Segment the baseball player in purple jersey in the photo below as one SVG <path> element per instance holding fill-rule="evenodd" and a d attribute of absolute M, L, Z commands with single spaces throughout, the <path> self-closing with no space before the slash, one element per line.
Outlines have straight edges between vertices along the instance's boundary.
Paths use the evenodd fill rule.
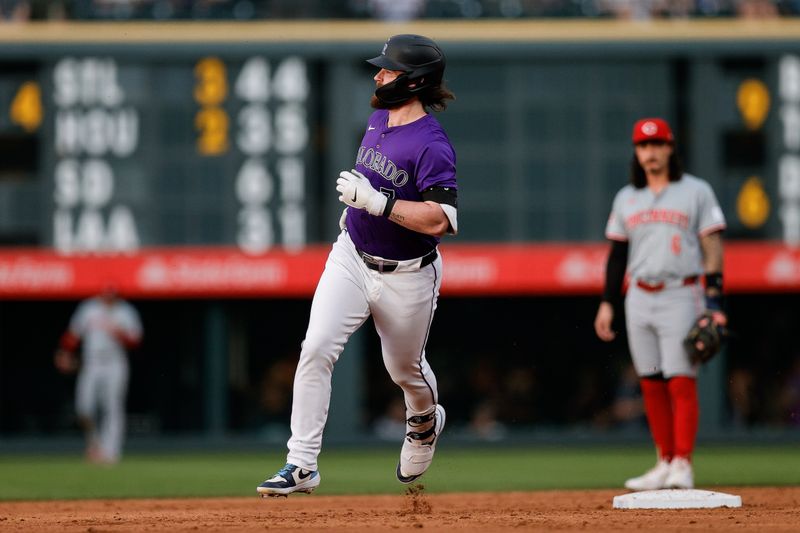
<path fill-rule="evenodd" d="M 639 377 L 648 422 L 658 455 L 657 465 L 641 476 L 626 480 L 625 487 L 632 490 L 652 490 L 666 488 L 694 488 L 694 478 L 691 460 L 699 418 L 696 371 L 683 345 L 683 340 L 697 317 L 706 309 L 712 312 L 716 322 L 723 325 L 728 321 L 721 309 L 722 285 L 722 231 L 727 224 L 712 189 L 706 181 L 682 172 L 675 151 L 673 134 L 666 121 L 656 118 L 647 118 L 635 122 L 632 138 L 635 153 L 632 162 L 631 182 L 616 195 L 605 234 L 612 243 L 607 266 L 605 290 L 594 324 L 598 337 L 610 342 L 615 336 L 612 326 L 614 311 L 613 303 L 621 294 L 626 268 L 631 278 L 625 301 L 626 324 L 631 355 Z"/>
<path fill-rule="evenodd" d="M 438 121 L 427 110 L 441 111 L 454 96 L 443 84 L 445 56 L 433 40 L 417 35 L 395 35 L 386 42 L 380 55 L 367 61 L 379 69 L 374 78 L 377 87 L 370 103 L 376 110 L 370 117 L 352 170 L 341 172 L 336 185 L 340 201 L 347 205 L 340 224 L 342 232 L 334 244 L 314 296 L 309 321 L 295 377 L 287 465 L 256 488 L 264 496 L 313 491 L 321 481 L 317 463 L 330 400 L 332 370 L 348 339 L 372 315 L 381 342 L 383 361 L 393 381 L 403 389 L 408 427 L 395 473 L 399 481 L 410 484 L 430 467 L 438 439 L 445 424 L 445 411 L 438 402 L 437 381 L 426 357 L 425 348 L 442 281 L 442 262 L 436 247 L 444 234 L 457 232 L 457 188 L 454 149 Z"/>

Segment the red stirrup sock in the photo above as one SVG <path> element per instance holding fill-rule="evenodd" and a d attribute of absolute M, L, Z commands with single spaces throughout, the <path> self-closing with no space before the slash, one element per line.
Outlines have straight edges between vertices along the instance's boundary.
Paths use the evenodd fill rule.
<path fill-rule="evenodd" d="M 674 455 L 691 460 L 691 456 L 694 446 L 698 427 L 699 413 L 699 405 L 696 379 L 692 377 L 679 376 L 668 379 L 667 384 L 672 403 L 672 407 L 674 418 Z"/>
<path fill-rule="evenodd" d="M 640 382 L 646 414 L 651 433 L 659 453 L 659 458 L 670 461 L 675 453 L 673 435 L 673 414 L 669 391 L 665 379 L 660 378 L 641 378 Z"/>

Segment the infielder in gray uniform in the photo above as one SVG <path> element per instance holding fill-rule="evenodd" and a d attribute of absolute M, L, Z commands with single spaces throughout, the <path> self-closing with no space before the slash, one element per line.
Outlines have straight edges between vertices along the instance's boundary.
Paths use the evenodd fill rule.
<path fill-rule="evenodd" d="M 639 376 L 649 427 L 657 449 L 657 465 L 641 476 L 627 480 L 625 486 L 632 490 L 652 490 L 666 488 L 694 488 L 694 479 L 691 459 L 699 418 L 696 372 L 683 345 L 683 340 L 697 317 L 706 309 L 712 311 L 715 321 L 723 325 L 728 321 L 721 308 L 722 286 L 722 247 L 721 232 L 725 227 L 725 219 L 709 183 L 682 172 L 675 151 L 674 137 L 668 123 L 659 118 L 647 118 L 635 122 L 632 138 L 635 153 L 632 161 L 631 182 L 616 194 L 605 235 L 612 243 L 607 266 L 605 290 L 594 324 L 598 337 L 610 342 L 615 336 L 612 326 L 614 311 L 613 303 L 621 294 L 626 268 L 631 278 L 625 301 L 626 323 L 630 350 L 635 368 Z"/>
<path fill-rule="evenodd" d="M 104 464 L 113 464 L 120 461 L 125 423 L 125 405 L 129 374 L 129 366 L 126 351 L 139 345 L 142 338 L 142 328 L 139 315 L 133 306 L 119 298 L 114 288 L 109 286 L 99 296 L 85 300 L 78 306 L 71 319 L 67 330 L 63 335 L 55 359 L 56 366 L 62 373 L 69 373 L 79 370 L 76 387 L 76 409 L 79 421 L 86 435 L 86 456 L 88 461 Z M 76 355 L 76 349 L 82 343 L 80 363 Z"/>
<path fill-rule="evenodd" d="M 352 171 L 341 171 L 336 185 L 340 201 L 347 205 L 340 224 L 342 232 L 334 245 L 314 295 L 308 327 L 295 376 L 287 465 L 256 488 L 261 495 L 287 495 L 293 492 L 311 492 L 321 483 L 317 462 L 330 401 L 332 370 L 348 339 L 371 315 L 380 336 L 384 363 L 393 381 L 403 390 L 408 425 L 395 474 L 400 482 L 411 483 L 430 467 L 438 439 L 445 424 L 445 410 L 439 405 L 436 378 L 426 358 L 425 348 L 442 281 L 442 261 L 436 248 L 442 235 L 457 232 L 455 152 L 441 125 L 427 110 L 441 111 L 454 96 L 442 83 L 446 57 L 433 40 L 417 35 L 395 35 L 386 42 L 380 55 L 367 61 L 379 70 L 374 77 L 377 87 L 370 104 L 377 110 L 371 114 Z"/>

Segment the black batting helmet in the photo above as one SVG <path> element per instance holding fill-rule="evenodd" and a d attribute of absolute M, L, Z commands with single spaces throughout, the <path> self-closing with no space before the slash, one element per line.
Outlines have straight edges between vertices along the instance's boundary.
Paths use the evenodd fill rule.
<path fill-rule="evenodd" d="M 444 53 L 434 41 L 426 37 L 412 34 L 401 34 L 390 37 L 385 44 L 380 55 L 366 61 L 376 67 L 396 71 L 403 71 L 403 74 L 390 83 L 378 88 L 375 92 L 376 97 L 381 101 L 387 104 L 400 104 L 422 92 L 441 84 L 446 62 Z"/>

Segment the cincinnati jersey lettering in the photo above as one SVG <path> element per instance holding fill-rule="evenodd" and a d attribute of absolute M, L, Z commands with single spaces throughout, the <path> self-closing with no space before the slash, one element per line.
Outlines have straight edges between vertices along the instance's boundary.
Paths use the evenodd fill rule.
<path fill-rule="evenodd" d="M 641 224 L 654 223 L 665 223 L 675 225 L 685 229 L 689 227 L 689 217 L 687 213 L 681 211 L 668 209 L 650 209 L 637 212 L 630 216 L 626 220 L 626 225 L 629 231 L 637 226 Z"/>

